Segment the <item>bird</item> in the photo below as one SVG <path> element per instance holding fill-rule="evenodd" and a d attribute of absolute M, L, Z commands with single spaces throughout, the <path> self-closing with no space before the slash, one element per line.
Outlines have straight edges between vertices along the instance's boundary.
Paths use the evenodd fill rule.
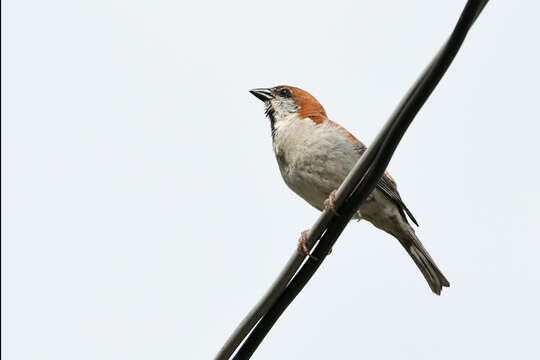
<path fill-rule="evenodd" d="M 315 97 L 308 92 L 294 86 L 281 85 L 269 88 L 258 88 L 250 90 L 251 94 L 264 102 L 265 116 L 269 118 L 273 149 L 282 177 L 288 187 L 314 207 L 321 211 L 328 207 L 335 210 L 333 204 L 336 190 L 367 148 L 364 144 L 342 126 L 329 119 L 324 108 Z M 451 286 L 448 281 L 420 241 L 409 221 L 418 226 L 417 221 L 400 196 L 395 181 L 386 170 L 374 189 L 359 208 L 355 216 L 357 220 L 365 220 L 397 239 L 413 260 L 435 294 L 440 295 L 442 288 Z M 307 230 L 300 236 L 299 251 L 309 254 L 309 250 L 306 246 Z"/>

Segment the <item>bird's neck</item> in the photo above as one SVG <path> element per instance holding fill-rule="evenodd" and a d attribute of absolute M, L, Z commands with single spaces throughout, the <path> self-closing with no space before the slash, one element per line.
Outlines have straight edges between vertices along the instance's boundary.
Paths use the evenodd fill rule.
<path fill-rule="evenodd" d="M 291 114 L 286 116 L 276 117 L 273 126 L 273 146 L 274 152 L 278 157 L 283 156 L 289 157 L 291 153 L 298 151 L 305 143 L 306 138 L 310 136 L 317 124 L 309 118 L 301 118 L 296 114 Z"/>

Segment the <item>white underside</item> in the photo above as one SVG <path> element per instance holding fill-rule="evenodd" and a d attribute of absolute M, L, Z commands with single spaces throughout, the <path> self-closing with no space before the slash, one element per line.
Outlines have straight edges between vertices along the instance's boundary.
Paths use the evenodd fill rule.
<path fill-rule="evenodd" d="M 291 118 L 283 119 L 275 123 L 274 149 L 282 176 L 286 184 L 296 193 L 317 209 L 322 210 L 324 206 L 324 202 L 332 191 L 338 188 L 360 156 L 355 144 L 341 129 L 328 123 L 316 124 L 308 118 L 300 119 L 291 114 Z M 371 222 L 376 226 L 390 233 L 400 232 L 410 228 L 403 218 L 396 204 L 392 201 L 380 190 L 376 188 L 359 209 L 363 218 Z"/>

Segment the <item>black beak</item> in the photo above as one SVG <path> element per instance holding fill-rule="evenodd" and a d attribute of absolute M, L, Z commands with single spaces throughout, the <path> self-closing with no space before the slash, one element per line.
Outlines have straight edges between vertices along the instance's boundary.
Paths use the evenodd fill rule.
<path fill-rule="evenodd" d="M 249 92 L 262 101 L 267 101 L 273 98 L 274 98 L 274 96 L 269 88 L 259 88 L 255 89 L 249 90 L 251 91 Z"/>

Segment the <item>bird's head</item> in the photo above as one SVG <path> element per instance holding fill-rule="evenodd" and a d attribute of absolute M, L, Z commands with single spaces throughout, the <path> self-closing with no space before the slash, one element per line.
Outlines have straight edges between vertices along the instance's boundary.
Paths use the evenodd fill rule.
<path fill-rule="evenodd" d="M 327 118 L 326 112 L 322 106 L 311 94 L 304 90 L 291 86 L 282 85 L 271 88 L 259 88 L 251 90 L 249 92 L 265 103 L 265 111 L 271 122 L 272 131 L 276 123 L 293 121 L 299 119 L 309 118 L 316 123 L 324 122 Z"/>

